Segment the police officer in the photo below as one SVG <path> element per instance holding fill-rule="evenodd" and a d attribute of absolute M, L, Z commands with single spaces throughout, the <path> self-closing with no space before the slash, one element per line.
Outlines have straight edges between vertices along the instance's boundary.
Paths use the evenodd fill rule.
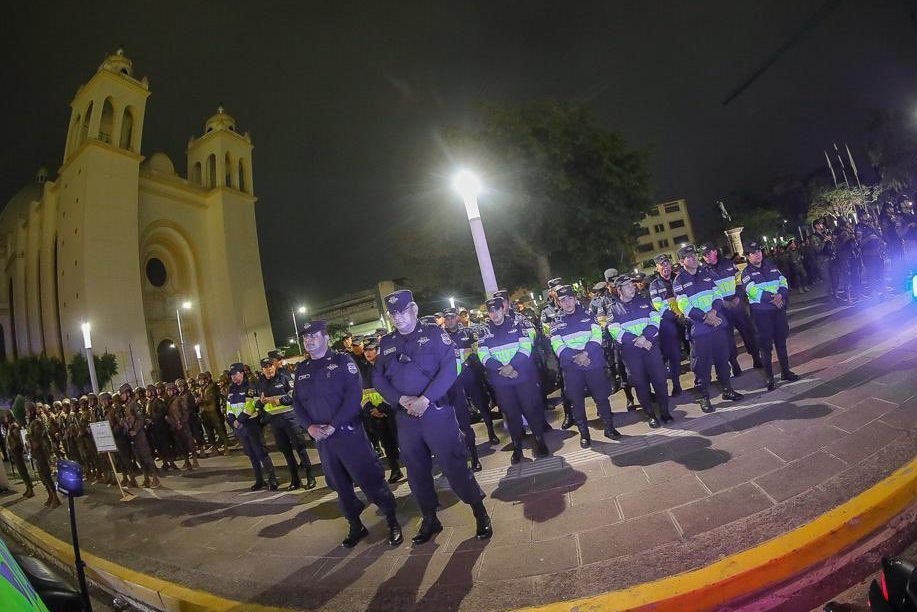
<path fill-rule="evenodd" d="M 313 359 L 299 363 L 295 375 L 294 407 L 297 417 L 317 444 L 325 477 L 330 487 L 337 492 L 339 505 L 349 524 L 349 533 L 342 542 L 342 546 L 352 548 L 369 533 L 359 517 L 365 506 L 355 495 L 354 484 L 358 485 L 370 501 L 378 507 L 386 517 L 389 530 L 389 544 L 396 547 L 404 540 L 396 515 L 396 501 L 384 478 L 384 473 L 375 456 L 360 420 L 362 391 L 362 382 L 358 367 L 348 355 L 330 349 L 325 321 L 313 321 L 303 325 L 301 332 L 303 345 Z"/>
<path fill-rule="evenodd" d="M 462 373 L 465 368 L 464 363 L 464 354 L 453 340 L 457 377 L 447 393 L 447 401 L 453 408 L 456 416 L 456 420 L 462 433 L 471 463 L 471 470 L 477 472 L 483 469 L 478 457 L 476 445 L 476 438 L 471 419 L 471 410 L 462 380 Z M 457 312 L 451 308 L 446 310 L 451 312 L 451 318 L 457 319 Z M 444 312 L 443 318 L 445 326 L 446 315 Z"/>
<path fill-rule="evenodd" d="M 668 255 L 662 254 L 655 257 L 656 268 L 657 272 L 649 284 L 649 292 L 652 303 L 661 316 L 661 321 L 659 329 L 659 344 L 662 355 L 668 369 L 668 375 L 672 382 L 671 398 L 677 396 L 683 391 L 680 384 L 681 364 L 681 340 L 686 332 L 683 322 L 684 316 L 678 308 L 672 284 L 674 279 L 672 263 Z"/>
<path fill-rule="evenodd" d="M 267 356 L 259 362 L 262 370 L 257 391 L 256 408 L 264 412 L 272 431 L 275 442 L 285 459 L 290 473 L 291 482 L 287 490 L 295 490 L 302 486 L 297 463 L 293 450 L 295 441 L 299 434 L 294 411 L 292 394 L 293 384 L 291 377 L 284 369 L 278 371 L 273 360 Z M 309 462 L 306 467 L 306 489 L 315 489 L 316 481 Z"/>
<path fill-rule="evenodd" d="M 715 281 L 721 293 L 724 307 L 721 313 L 726 323 L 732 328 L 738 331 L 744 343 L 746 350 L 753 358 L 753 367 L 760 368 L 759 354 L 752 327 L 748 318 L 737 284 L 738 270 L 730 258 L 720 258 L 720 253 L 716 247 L 704 244 L 701 248 L 701 254 L 707 267 L 714 276 Z M 742 371 L 737 359 L 737 348 L 735 340 L 735 335 L 732 329 L 726 329 L 727 333 L 730 338 L 730 362 L 733 376 L 740 376 Z"/>
<path fill-rule="evenodd" d="M 604 340 L 603 339 L 607 363 L 607 368 L 610 372 L 613 385 L 611 391 L 612 395 L 623 389 L 626 401 L 626 410 L 631 411 L 636 410 L 632 390 L 628 378 L 628 373 L 621 352 L 621 346 L 608 335 L 603 328 Z M 604 297 L 604 310 L 606 314 L 610 312 L 617 299 L 617 290 L 613 282 L 619 275 L 617 269 L 610 268 L 605 271 L 606 287 L 606 293 Z"/>
<path fill-rule="evenodd" d="M 297 436 L 293 439 L 293 447 L 300 458 L 299 468 L 307 470 L 311 472 L 311 463 L 308 454 L 304 433 L 297 422 L 295 426 Z M 286 371 L 290 376 L 291 383 L 293 370 L 286 368 L 284 361 L 284 354 L 279 350 L 275 349 L 268 352 L 268 357 L 272 359 L 275 367 L 277 371 Z"/>
<path fill-rule="evenodd" d="M 635 285 L 628 275 L 620 275 L 615 281 L 619 297 L 609 314 L 608 331 L 622 347 L 622 356 L 641 404 L 652 428 L 658 428 L 661 422 L 669 422 L 673 420 L 668 408 L 668 390 L 666 380 L 666 373 L 659 342 L 659 331 L 661 316 L 647 297 L 637 294 Z M 658 408 L 653 409 L 653 394 L 649 391 L 652 383 Z"/>
<path fill-rule="evenodd" d="M 445 396 L 457 377 L 454 351 L 450 337 L 441 328 L 419 324 L 417 317 L 418 307 L 410 290 L 399 290 L 386 296 L 384 302 L 397 330 L 384 336 L 380 345 L 380 354 L 373 372 L 373 385 L 391 406 L 398 406 L 397 421 L 402 460 L 407 468 L 410 487 L 423 514 L 420 530 L 411 541 L 416 544 L 425 543 L 443 528 L 435 513 L 439 505 L 432 474 L 432 454 L 436 458 L 453 491 L 464 502 L 471 505 L 476 521 L 476 538 L 485 539 L 492 537 L 492 526 L 483 502 L 484 495 L 467 463 L 467 456 L 462 436 L 453 411 Z"/>
<path fill-rule="evenodd" d="M 745 286 L 758 335 L 758 345 L 760 349 L 760 359 L 764 366 L 769 391 L 776 388 L 772 365 L 772 351 L 775 346 L 781 369 L 781 376 L 784 381 L 799 381 L 799 376 L 790 370 L 786 343 L 789 333 L 789 329 L 786 312 L 788 295 L 787 280 L 772 262 L 764 258 L 760 245 L 756 242 L 751 242 L 746 250 L 748 263 L 742 274 L 742 281 Z"/>
<path fill-rule="evenodd" d="M 546 379 L 549 371 L 547 360 L 555 358 L 553 350 L 550 345 L 550 328 L 555 319 L 559 316 L 560 309 L 557 303 L 556 288 L 563 284 L 562 278 L 558 277 L 548 280 L 547 300 L 546 304 L 542 310 L 540 316 L 541 325 L 534 341 L 536 352 L 543 354 L 545 358 L 538 361 L 544 370 L 541 375 L 542 380 Z M 565 382 L 562 368 L 558 365 L 558 371 L 557 382 L 559 387 L 564 413 L 564 418 L 561 425 L 561 429 L 569 429 L 575 425 L 571 401 L 565 391 Z M 548 405 L 546 389 L 543 389 L 544 402 L 546 409 Z"/>
<path fill-rule="evenodd" d="M 524 432 L 522 420 L 523 414 L 532 430 L 534 440 L 533 446 L 536 456 L 547 457 L 548 451 L 544 438 L 542 399 L 538 384 L 538 374 L 532 357 L 533 343 L 529 328 L 522 318 L 514 319 L 507 316 L 504 298 L 495 297 L 485 302 L 489 318 L 487 330 L 478 340 L 478 356 L 486 370 L 488 378 L 495 392 L 497 403 L 503 413 L 513 444 L 511 464 L 520 463 L 522 456 L 522 440 Z"/>
<path fill-rule="evenodd" d="M 278 489 L 274 466 L 265 445 L 255 405 L 256 389 L 246 377 L 243 363 L 235 363 L 230 366 L 231 383 L 226 394 L 226 403 L 227 421 L 242 445 L 245 453 L 249 458 L 256 479 L 250 490 L 259 490 L 265 488 L 265 477 L 271 491 Z"/>
<path fill-rule="evenodd" d="M 572 411 L 580 436 L 580 447 L 585 448 L 592 446 L 585 409 L 585 394 L 587 389 L 595 402 L 598 413 L 605 425 L 604 434 L 615 441 L 622 435 L 614 428 L 609 397 L 611 392 L 605 372 L 606 361 L 602 347 L 602 331 L 596 319 L 577 302 L 573 288 L 567 284 L 556 288 L 556 293 L 561 312 L 551 326 L 551 340 L 552 348 L 558 357 L 565 381 L 565 391 L 572 404 Z"/>
<path fill-rule="evenodd" d="M 488 433 L 488 442 L 493 445 L 499 444 L 499 439 L 495 433 L 487 390 L 485 383 L 482 377 L 484 372 L 477 353 L 478 339 L 474 328 L 461 325 L 458 310 L 454 308 L 446 308 L 444 312 L 444 329 L 451 338 L 460 359 L 459 376 L 454 388 L 463 401 L 467 402 L 466 398 L 470 398 L 475 407 L 479 412 Z M 474 453 L 476 460 L 476 449 Z"/>
<path fill-rule="evenodd" d="M 146 416 L 140 403 L 134 395 L 129 383 L 123 383 L 119 388 L 119 393 L 124 406 L 126 430 L 130 440 L 133 454 L 139 464 L 144 476 L 142 487 L 147 488 L 158 488 L 160 484 L 156 468 L 145 432 Z"/>
<path fill-rule="evenodd" d="M 703 412 L 712 412 L 714 409 L 710 402 L 709 389 L 712 363 L 723 391 L 722 398 L 733 401 L 741 400 L 743 396 L 732 389 L 729 368 L 729 341 L 726 322 L 719 315 L 723 308 L 722 295 L 710 270 L 700 267 L 694 245 L 686 245 L 678 250 L 678 257 L 682 267 L 672 284 L 678 307 L 692 322 L 691 330 L 692 364 L 701 395 L 699 403 Z"/>
<path fill-rule="evenodd" d="M 369 424 L 384 449 L 385 457 L 390 469 L 389 483 L 394 484 L 400 481 L 403 477 L 399 461 L 399 452 L 394 410 L 372 386 L 372 372 L 378 357 L 378 343 L 375 337 L 364 341 L 364 359 L 362 364 L 357 364 L 361 371 L 363 385 L 362 408 L 365 419 Z"/>

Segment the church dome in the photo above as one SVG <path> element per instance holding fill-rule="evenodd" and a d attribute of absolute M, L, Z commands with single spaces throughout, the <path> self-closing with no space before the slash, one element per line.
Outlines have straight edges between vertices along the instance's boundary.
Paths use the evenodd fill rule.
<path fill-rule="evenodd" d="M 236 122 L 234 118 L 225 111 L 222 105 L 219 105 L 216 113 L 207 120 L 205 126 L 205 133 L 207 133 L 223 129 L 223 130 L 236 131 Z"/>
<path fill-rule="evenodd" d="M 162 152 L 156 152 L 143 162 L 143 167 L 146 169 L 158 174 L 171 175 L 176 175 L 174 165 L 166 153 Z"/>
<path fill-rule="evenodd" d="M 133 69 L 131 60 L 125 56 L 123 48 L 119 47 L 114 54 L 108 56 L 100 66 L 100 70 L 106 70 L 132 77 L 133 75 Z"/>

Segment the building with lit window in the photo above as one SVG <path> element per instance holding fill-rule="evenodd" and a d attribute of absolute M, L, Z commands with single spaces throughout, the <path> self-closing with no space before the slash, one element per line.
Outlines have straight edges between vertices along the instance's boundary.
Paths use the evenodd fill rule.
<path fill-rule="evenodd" d="M 639 230 L 636 249 L 633 257 L 637 268 L 645 272 L 651 271 L 655 269 L 654 257 L 661 254 L 669 254 L 675 262 L 675 253 L 682 245 L 694 243 L 695 237 L 686 200 L 680 199 L 657 204 L 655 208 L 643 218 L 639 224 Z"/>
<path fill-rule="evenodd" d="M 235 120 L 221 108 L 205 122 L 203 133 L 187 142 L 187 176 L 181 176 L 165 153 L 140 154 L 146 106 L 151 91 L 147 79 L 135 77 L 132 63 L 120 49 L 106 59 L 73 97 L 61 165 L 55 174 L 43 169 L 5 205 L 0 220 L 0 359 L 44 354 L 69 360 L 83 348 L 81 324 L 90 323 L 94 351 L 114 353 L 120 368 L 114 384 L 170 380 L 205 369 L 219 370 L 238 360 L 253 363 L 275 346 L 268 315 L 257 237 L 252 172 L 252 142 L 249 134 L 238 132 Z"/>

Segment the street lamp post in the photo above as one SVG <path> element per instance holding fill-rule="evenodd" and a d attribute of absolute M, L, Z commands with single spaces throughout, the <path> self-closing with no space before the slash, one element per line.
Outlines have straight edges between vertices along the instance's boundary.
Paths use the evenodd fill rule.
<path fill-rule="evenodd" d="M 92 351 L 91 336 L 91 327 L 88 322 L 84 322 L 81 326 L 89 374 L 92 388 L 94 393 L 97 395 L 99 394 L 99 388 L 97 376 L 94 363 L 94 359 Z"/>
<path fill-rule="evenodd" d="M 448 297 L 450 305 L 451 308 L 455 308 L 455 298 L 453 297 Z"/>
<path fill-rule="evenodd" d="M 183 336 L 183 332 L 180 313 L 182 309 L 186 310 L 190 310 L 192 306 L 191 301 L 184 301 L 181 305 L 181 307 L 176 309 L 176 316 L 178 327 L 180 352 L 182 360 L 182 366 L 187 373 L 188 367 L 185 351 L 185 345 Z"/>
<path fill-rule="evenodd" d="M 478 206 L 477 197 L 481 190 L 481 183 L 474 174 L 467 170 L 461 170 L 454 176 L 453 187 L 462 197 L 466 210 L 484 286 L 487 296 L 492 296 L 498 289 L 492 262 Z"/>
<path fill-rule="evenodd" d="M 297 308 L 292 308 L 291 311 L 294 329 L 294 336 L 296 339 L 296 344 L 301 354 L 304 354 L 304 349 L 299 338 L 299 336 L 296 318 L 297 309 L 300 314 L 306 314 L 306 306 L 300 306 Z"/>
<path fill-rule="evenodd" d="M 202 357 L 201 348 L 200 344 L 196 344 L 193 346 L 195 353 L 196 357 L 199 368 L 199 373 L 203 373 L 204 371 L 202 363 Z"/>

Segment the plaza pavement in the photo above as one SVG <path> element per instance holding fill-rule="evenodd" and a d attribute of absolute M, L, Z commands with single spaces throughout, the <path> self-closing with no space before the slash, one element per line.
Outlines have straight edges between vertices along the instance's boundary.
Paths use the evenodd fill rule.
<path fill-rule="evenodd" d="M 503 445 L 481 453 L 485 470 L 478 475 L 495 528 L 492 541 L 475 541 L 472 513 L 440 482 L 444 531 L 426 546 L 389 548 L 383 518 L 369 509 L 363 517 L 372 534 L 351 551 L 339 547 L 347 526 L 322 478 L 313 492 L 249 492 L 250 467 L 242 454 L 202 460 L 200 471 L 164 478 L 162 489 L 140 491 L 137 500 L 119 504 L 117 490 L 96 485 L 76 503 L 83 549 L 130 569 L 237 601 L 296 608 L 346 610 L 501 610 L 596 594 L 684 572 L 761 543 L 804 524 L 872 486 L 917 456 L 917 306 L 902 293 L 881 303 L 839 307 L 814 294 L 792 298 L 790 352 L 793 369 L 804 378 L 767 394 L 748 354 L 739 357 L 746 371 L 734 384 L 747 397 L 737 404 L 715 400 L 716 413 L 702 414 L 689 392 L 677 399 L 672 426 L 652 431 L 636 413 L 624 413 L 623 393 L 611 398 L 622 440 L 613 443 L 594 430 L 592 449 L 581 450 L 576 434 L 559 430 L 560 408 L 550 413 L 555 429 L 546 436 L 554 456 L 535 461 L 509 467 L 508 436 L 500 430 Z M 66 509 L 47 511 L 39 494 L 29 501 L 12 494 L 0 498 L 3 507 L 62 540 L 69 541 Z M 419 517 L 405 481 L 394 487 L 407 540 L 415 532 Z M 683 375 L 682 386 L 691 388 L 693 375 Z M 277 468 L 283 487 L 286 468 Z M 279 454 L 273 453 L 276 466 L 284 465 Z M 478 441 L 486 439 L 478 424 Z"/>

